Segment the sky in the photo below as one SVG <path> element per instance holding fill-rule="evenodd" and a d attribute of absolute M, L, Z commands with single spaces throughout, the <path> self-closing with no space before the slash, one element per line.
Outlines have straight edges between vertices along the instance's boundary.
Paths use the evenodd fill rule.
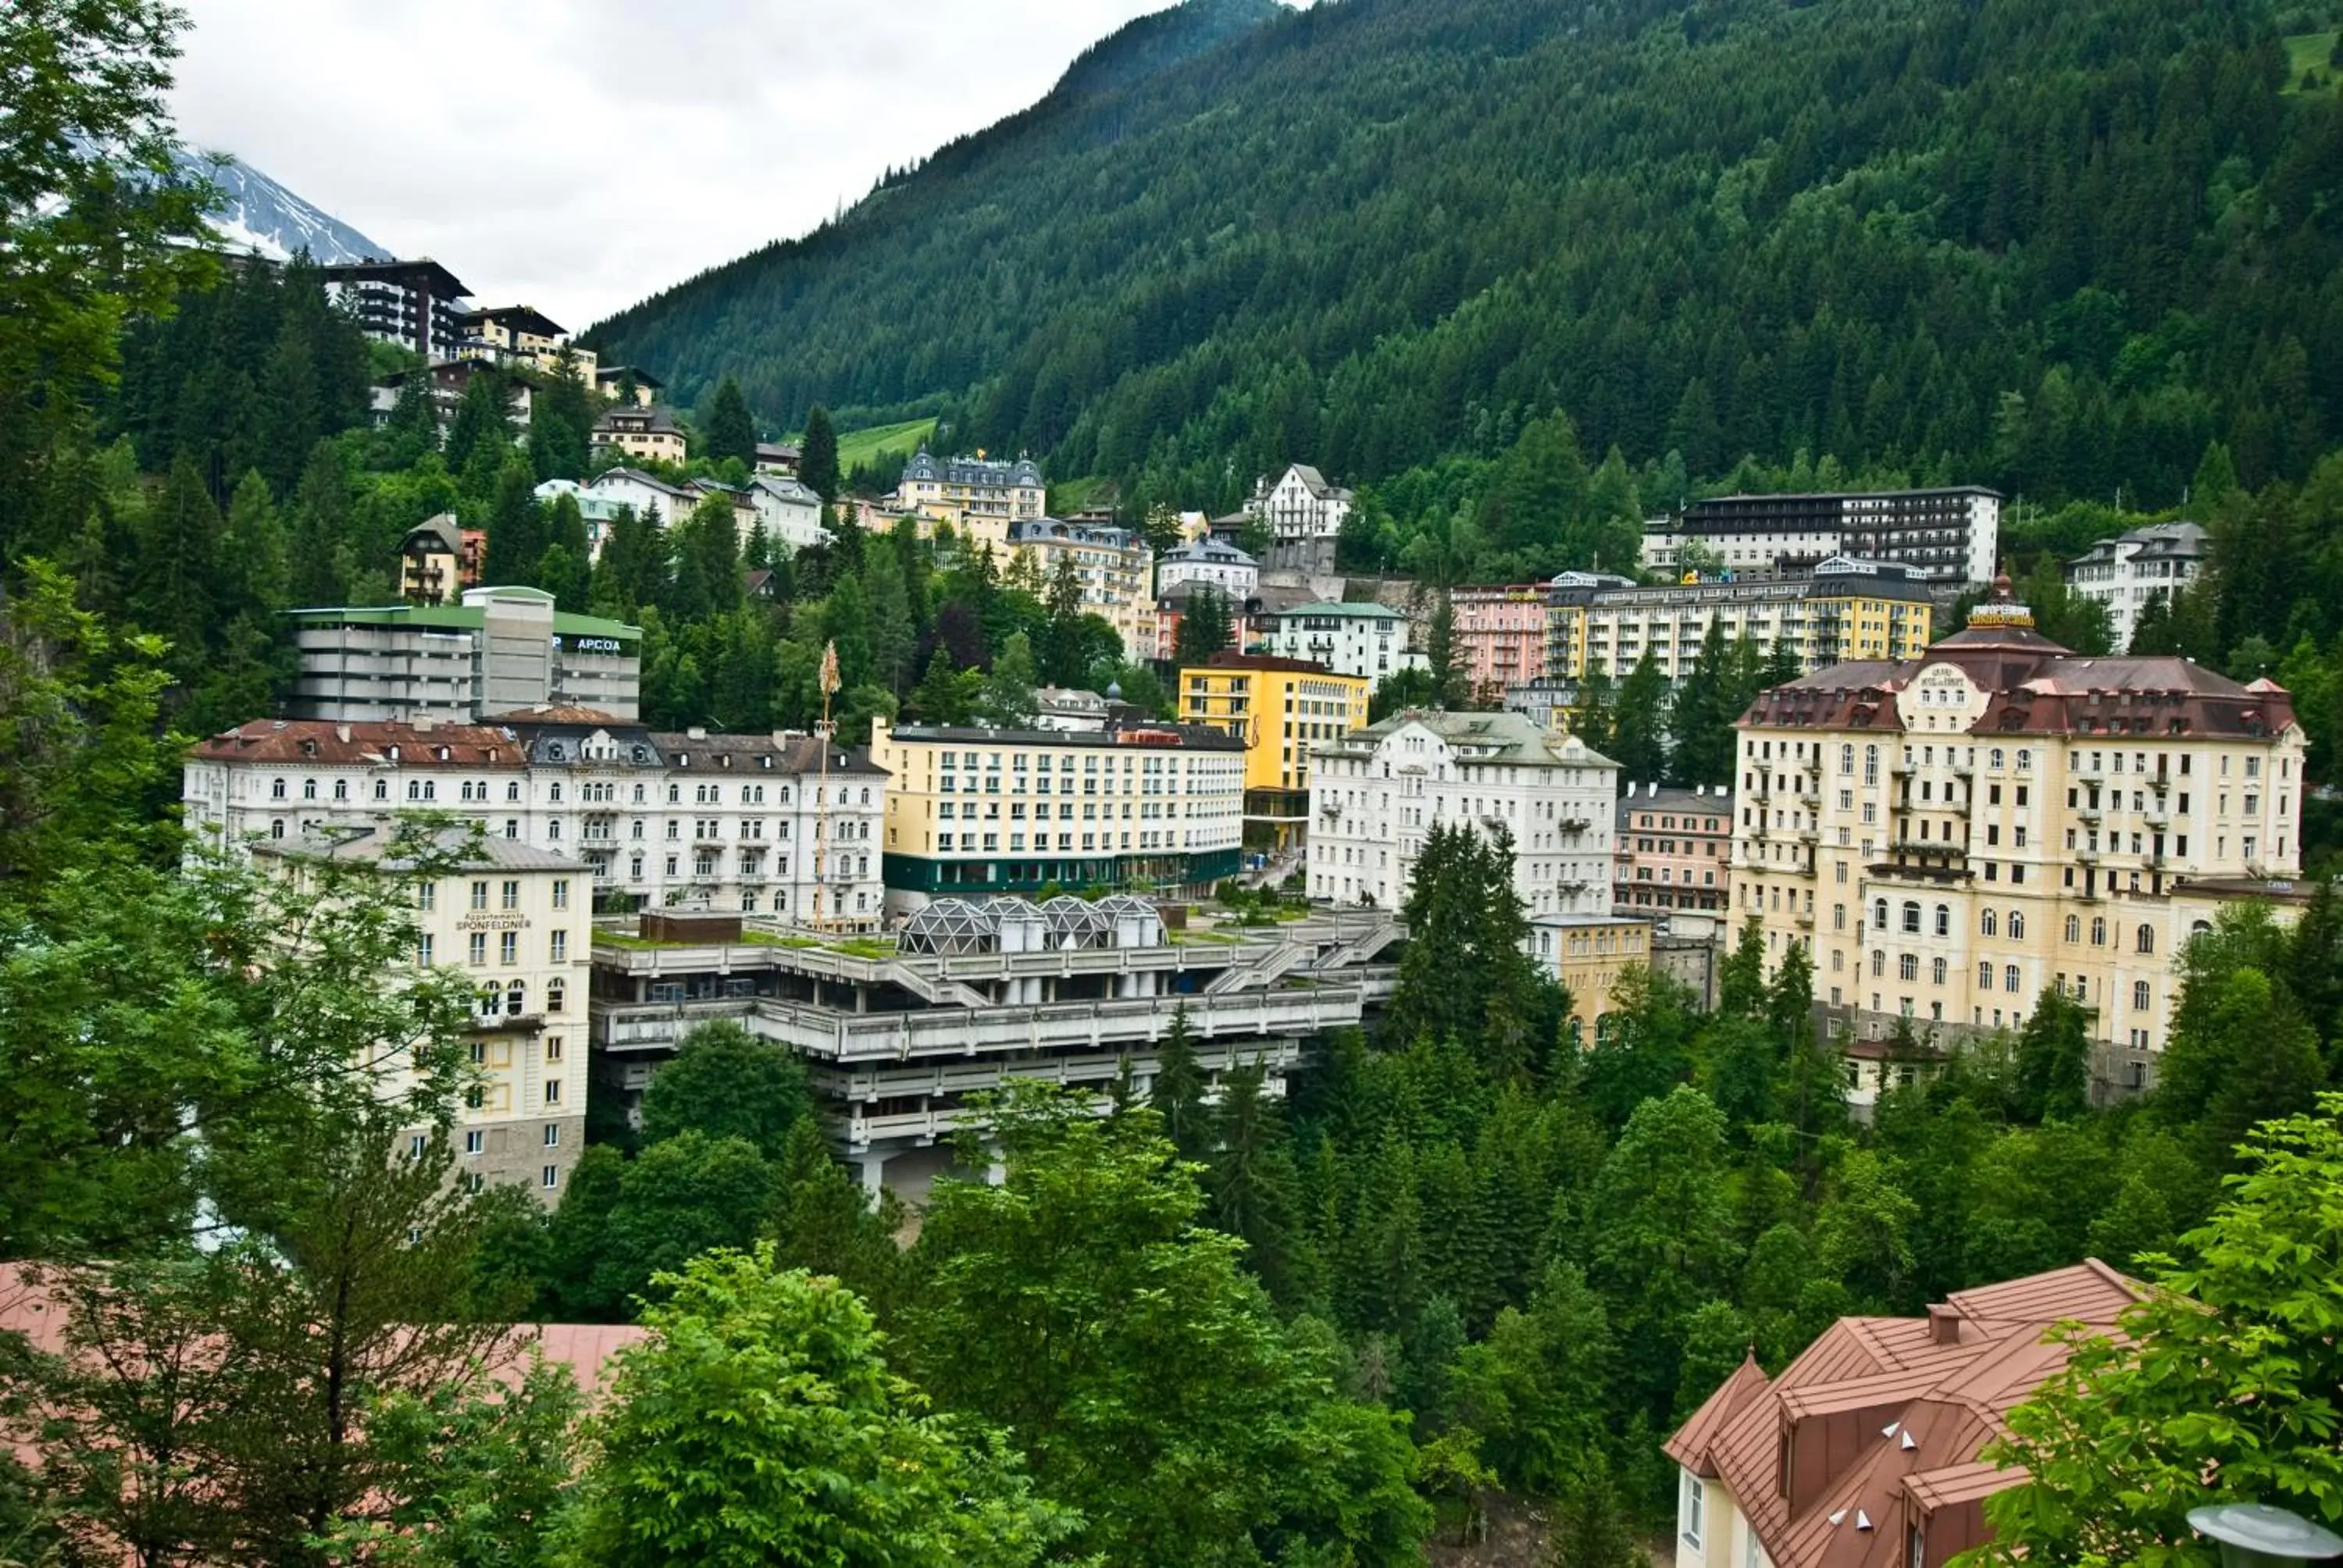
<path fill-rule="evenodd" d="M 196 148 L 228 153 L 402 256 L 429 256 L 448 266 L 483 304 L 530 304 L 574 331 L 649 294 L 775 238 L 801 235 L 865 193 L 880 175 L 1039 99 L 1082 48 L 1165 0 L 186 0 L 193 24 L 179 65 L 174 106 L 182 136 Z"/>

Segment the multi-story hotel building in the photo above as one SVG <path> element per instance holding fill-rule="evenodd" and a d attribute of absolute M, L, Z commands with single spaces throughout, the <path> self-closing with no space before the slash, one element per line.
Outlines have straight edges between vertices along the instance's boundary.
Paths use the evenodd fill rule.
<path fill-rule="evenodd" d="M 1449 591 L 1453 644 L 1463 671 L 1473 690 L 1492 701 L 1501 699 L 1507 689 L 1539 680 L 1545 676 L 1548 642 L 1548 587 L 1544 584 L 1456 588 Z"/>
<path fill-rule="evenodd" d="M 340 722 L 436 720 L 464 724 L 488 715 L 542 704 L 579 706 L 631 720 L 639 710 L 640 628 L 615 621 L 558 611 L 551 594 L 534 588 L 508 586 L 462 589 L 460 603 L 403 603 L 387 606 L 306 608 L 289 611 L 299 663 L 291 707 L 300 717 Z M 427 547 L 415 579 L 418 588 L 432 587 Z"/>
<path fill-rule="evenodd" d="M 883 874 L 890 910 L 914 911 L 938 897 L 977 898 L 1057 887 L 1202 890 L 1239 869 L 1245 758 L 1241 745 L 1215 728 L 1151 723 L 1079 730 L 893 726 L 874 722 L 870 757 L 890 777 L 885 810 Z"/>
<path fill-rule="evenodd" d="M 1973 1030 L 2018 1028 L 2043 990 L 2056 986 L 2086 1006 L 2118 1073 L 2144 1085 L 2166 1040 L 2175 998 L 2174 957 L 2229 899 L 2291 896 L 2298 853 L 2305 739 L 2286 691 L 2264 678 L 2244 686 L 2180 658 L 2083 658 L 2039 635 L 2002 579 L 1963 631 L 1932 645 L 1919 659 L 1836 665 L 1762 694 L 1740 721 L 1733 876 L 1735 918 L 1761 920 L 1770 962 L 1800 941 L 1811 946 L 1817 994 L 1875 1038 L 1897 1016 Z"/>
<path fill-rule="evenodd" d="M 2147 1289 L 2093 1258 L 2070 1268 L 1956 1292 L 1919 1317 L 1843 1317 L 1786 1367 L 1770 1379 L 1751 1354 L 1663 1446 L 1680 1468 L 1674 1568 L 1939 1568 L 1992 1538 L 1983 1505 L 1992 1494 L 2026 1483 L 2026 1472 L 1982 1458 L 1986 1443 L 2009 1435 L 2008 1412 L 2066 1367 L 2075 1342 L 2052 1331 L 2068 1322 L 2110 1336 Z"/>
<path fill-rule="evenodd" d="M 1745 636 L 1764 653 L 1787 641 L 1807 671 L 1854 659 L 1906 659 L 1916 656 L 1928 643 L 1934 613 L 1926 584 L 1898 565 L 1834 557 L 1800 576 L 1726 578 L 1652 586 L 1635 586 L 1623 578 L 1585 572 L 1561 573 L 1551 583 L 1546 674 L 1578 680 L 1597 662 L 1616 678 L 1632 670 L 1647 649 L 1672 683 L 1690 676 L 1712 622 L 1728 644 Z"/>
<path fill-rule="evenodd" d="M 1361 677 L 1375 684 L 1402 670 L 1426 668 L 1426 656 L 1410 648 L 1410 625 L 1404 613 L 1383 604 L 1369 602 L 1316 602 L 1299 606 L 1267 618 L 1266 651 L 1278 657 L 1316 663 L 1342 675 Z"/>
<path fill-rule="evenodd" d="M 350 313 L 366 337 L 407 348 L 429 362 L 454 357 L 465 337 L 458 305 L 467 293 L 465 286 L 445 266 L 427 257 L 408 261 L 372 260 L 328 266 L 321 269 L 329 297 Z"/>
<path fill-rule="evenodd" d="M 2207 530 L 2194 522 L 2177 521 L 2127 530 L 2113 539 L 2102 540 L 2065 566 L 2064 576 L 2071 592 L 2106 606 L 2108 612 L 2113 648 L 2127 650 L 2140 615 L 2153 598 L 2169 600 L 2197 576 L 2207 553 Z"/>
<path fill-rule="evenodd" d="M 1243 507 L 1244 513 L 1261 520 L 1268 528 L 1272 542 L 1271 566 L 1313 571 L 1332 571 L 1339 536 L 1355 498 L 1351 489 L 1330 484 L 1314 467 L 1297 463 L 1291 466 L 1272 482 L 1264 475 Z"/>
<path fill-rule="evenodd" d="M 223 849 L 296 838 L 314 829 L 371 825 L 397 809 L 431 809 L 481 821 L 490 838 L 576 859 L 604 908 L 682 907 L 755 913 L 850 930 L 876 930 L 882 913 L 877 828 L 885 808 L 886 778 L 860 749 L 821 746 L 810 736 L 659 732 L 587 709 L 536 709 L 471 725 L 256 720 L 203 740 L 189 750 L 182 785 L 187 824 L 204 843 Z"/>
<path fill-rule="evenodd" d="M 590 431 L 590 445 L 597 450 L 608 448 L 618 452 L 622 462 L 655 460 L 679 465 L 688 460 L 688 442 L 671 410 L 661 405 L 620 404 L 607 408 L 596 420 Z"/>
<path fill-rule="evenodd" d="M 1661 518 L 1646 525 L 1641 560 L 1646 569 L 1673 573 L 1679 566 L 1683 547 L 1693 543 L 1721 558 L 1727 570 L 1797 570 L 1838 555 L 1872 558 L 1908 565 L 1925 580 L 1940 584 L 1982 583 L 1993 575 L 1997 558 L 2000 495 L 1978 486 L 1875 493 L 1738 495 L 1692 502 L 1676 518 Z"/>
<path fill-rule="evenodd" d="M 1308 830 L 1312 750 L 1366 726 L 1371 684 L 1366 677 L 1339 674 L 1315 663 L 1272 656 L 1223 652 L 1179 671 L 1179 709 L 1183 722 L 1211 726 L 1240 739 L 1244 746 L 1244 812 L 1247 843 L 1282 849 L 1297 845 Z"/>
<path fill-rule="evenodd" d="M 343 821 L 254 845 L 260 860 L 297 879 L 320 860 L 367 864 L 412 888 L 417 968 L 457 970 L 475 991 L 465 1042 L 470 1071 L 450 1134 L 458 1171 L 475 1186 L 491 1181 L 524 1184 L 549 1204 L 558 1201 L 585 1143 L 588 1007 L 591 976 L 591 893 L 585 866 L 566 855 L 463 829 L 440 829 L 418 839 L 400 834 L 387 817 Z M 412 1091 L 411 1057 L 386 1041 L 387 1061 L 368 1064 L 401 1091 Z M 418 1125 L 407 1134 L 414 1153 L 426 1149 L 431 1130 Z M 427 877 L 417 870 L 424 852 L 447 862 Z"/>
<path fill-rule="evenodd" d="M 1041 518 L 1010 521 L 1004 545 L 1011 562 L 1028 559 L 1044 589 L 1061 569 L 1071 569 L 1080 585 L 1082 610 L 1109 621 L 1121 637 L 1125 658 L 1136 663 L 1154 658 L 1157 645 L 1156 603 L 1152 588 L 1152 553 L 1141 535 L 1117 527 L 1084 525 Z"/>
<path fill-rule="evenodd" d="M 1253 558 L 1234 545 L 1208 535 L 1186 540 L 1159 558 L 1156 564 L 1156 592 L 1165 596 L 1182 585 L 1194 584 L 1207 586 L 1240 606 L 1258 593 L 1261 568 Z"/>
<path fill-rule="evenodd" d="M 1530 915 L 1607 915 L 1610 906 L 1611 821 L 1619 767 L 1575 736 L 1541 729 L 1516 713 L 1408 710 L 1313 749 L 1306 885 L 1312 899 L 1396 909 L 1404 904 L 1425 837 L 1435 826 L 1463 827 L 1483 835 L 1511 834 L 1516 891 Z"/>
<path fill-rule="evenodd" d="M 598 356 L 593 350 L 570 345 L 566 330 L 533 307 L 523 305 L 479 309 L 461 314 L 456 323 L 463 337 L 458 351 L 462 357 L 485 359 L 494 363 L 525 366 L 547 377 L 559 374 L 565 351 L 568 355 L 573 372 L 588 389 L 598 385 Z"/>
<path fill-rule="evenodd" d="M 1723 910 L 1731 896 L 1735 818 L 1733 795 L 1728 789 L 1684 789 L 1628 783 L 1616 806 L 1612 905 L 1616 914 L 1646 916 L 1674 910 Z"/>
<path fill-rule="evenodd" d="M 970 544 L 984 543 L 997 550 L 1006 546 L 1011 523 L 1041 519 L 1047 489 L 1038 465 L 1026 457 L 1011 461 L 960 457 L 937 458 L 921 447 L 907 463 L 897 489 L 888 502 L 890 511 L 913 513 L 934 521 L 949 523 L 960 539 Z"/>

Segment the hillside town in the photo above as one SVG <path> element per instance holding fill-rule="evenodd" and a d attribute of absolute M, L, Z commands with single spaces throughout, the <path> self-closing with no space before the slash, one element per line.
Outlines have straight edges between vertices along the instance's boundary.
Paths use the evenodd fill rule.
<path fill-rule="evenodd" d="M 446 261 L 384 249 L 254 171 L 180 146 L 163 95 L 186 16 L 139 0 L 0 17 L 0 63 L 40 115 L 0 115 L 0 248 L 25 264 L 0 292 L 0 1564 L 800 1563 L 1909 1568 L 2050 1563 L 2343 1562 L 2334 1313 L 2343 1157 L 2343 455 L 2325 435 L 2323 358 L 2199 314 L 2059 215 L 1977 143 L 1826 171 L 1856 119 L 1802 117 L 1695 177 L 1703 246 L 1795 253 L 1739 278 L 1735 312 L 1804 314 L 1645 389 L 1684 324 L 1653 289 L 1589 352 L 1592 285 L 1476 264 L 1495 205 L 1344 210 L 1422 238 L 1413 270 L 1363 282 L 1262 222 L 1161 238 L 1162 277 L 1001 332 L 1004 313 L 1123 266 L 1081 222 L 1152 222 L 1121 193 L 1209 208 L 1129 127 L 1212 131 L 1219 82 L 1347 38 L 1353 73 L 1443 50 L 1397 24 L 1624 64 L 1783 44 L 1792 19 L 1530 17 L 1192 0 L 1097 44 L 1036 108 L 883 178 L 825 225 L 595 320 L 532 284 L 478 295 Z M 2131 126 L 2150 64 L 2247 127 L 2172 220 L 2162 259 L 2287 235 L 2288 260 L 2222 247 L 2227 291 L 2328 244 L 2301 124 L 2343 102 L 2343 45 L 2309 12 L 2217 28 L 2023 25 L 2095 95 L 2026 125 Z M 1906 219 L 2005 279 L 1991 311 L 1903 250 Z M 2018 23 L 1955 18 L 1913 50 L 1912 77 L 1966 94 L 1948 61 Z M 964 243 L 970 204 L 1003 227 L 934 288 L 903 211 Z M 1893 348 L 1824 275 L 1936 301 Z M 2058 199 L 2144 218 L 2134 142 Z M 1010 219 L 1088 202 L 1041 277 Z M 1017 162 L 1038 146 L 1091 183 L 1031 194 Z M 1574 106 L 1599 78 L 1536 55 Z"/>

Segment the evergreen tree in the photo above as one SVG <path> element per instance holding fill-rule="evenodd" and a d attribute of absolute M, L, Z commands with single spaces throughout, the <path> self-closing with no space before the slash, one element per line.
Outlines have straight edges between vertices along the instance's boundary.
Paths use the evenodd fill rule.
<path fill-rule="evenodd" d="M 701 423 L 702 452 L 709 461 L 719 462 L 727 458 L 737 458 L 747 468 L 754 468 L 757 440 L 754 424 L 738 382 L 728 373 L 719 383 Z"/>
<path fill-rule="evenodd" d="M 800 481 L 820 497 L 826 504 L 836 501 L 840 489 L 837 438 L 828 409 L 818 405 L 809 413 L 800 449 L 798 476 Z"/>
<path fill-rule="evenodd" d="M 1175 635 L 1174 661 L 1182 665 L 1198 664 L 1232 646 L 1233 639 L 1227 600 L 1217 589 L 1202 588 L 1189 594 Z"/>
<path fill-rule="evenodd" d="M 487 552 L 482 580 L 488 584 L 535 585 L 539 566 L 550 541 L 541 505 L 534 494 L 536 481 L 532 468 L 518 453 L 508 455 L 497 479 L 493 505 L 487 520 Z"/>
<path fill-rule="evenodd" d="M 163 490 L 147 510 L 136 537 L 137 554 L 129 580 L 129 607 L 136 624 L 169 642 L 171 667 L 186 681 L 202 670 L 211 631 L 220 610 L 222 567 L 219 555 L 223 522 L 192 459 L 183 457 L 175 462 Z"/>
<path fill-rule="evenodd" d="M 2083 1006 L 2055 987 L 2040 994 L 2018 1037 L 2013 1098 L 2019 1116 L 2031 1121 L 2077 1117 L 2087 1108 L 2091 1069 L 2090 1020 Z"/>
<path fill-rule="evenodd" d="M 1622 779 L 1658 781 L 1667 771 L 1668 684 L 1648 646 L 1618 691 L 1614 729 L 1605 753 L 1621 766 Z"/>
<path fill-rule="evenodd" d="M 941 726 L 961 726 L 972 720 L 975 700 L 970 677 L 976 672 L 961 672 L 955 668 L 950 649 L 940 642 L 930 656 L 925 675 L 909 699 L 911 710 L 922 723 Z"/>
<path fill-rule="evenodd" d="M 345 583 L 337 567 L 348 548 L 352 518 L 348 479 L 338 450 L 331 442 L 320 442 L 308 457 L 294 502 L 291 528 L 289 598 L 296 606 L 328 606 L 346 602 Z"/>
<path fill-rule="evenodd" d="M 447 466 L 453 472 L 466 475 L 483 448 L 492 454 L 495 467 L 502 468 L 504 453 L 510 445 L 510 387 L 501 373 L 486 367 L 477 367 L 472 373 L 442 447 Z M 419 370 L 411 374 L 428 381 L 427 373 Z"/>
<path fill-rule="evenodd" d="M 910 672 L 916 637 L 900 556 L 893 548 L 877 548 L 866 552 L 862 588 L 868 604 L 870 668 L 878 681 L 898 696 Z"/>
<path fill-rule="evenodd" d="M 672 545 L 674 564 L 672 585 L 664 599 L 664 607 L 680 622 L 688 623 L 736 610 L 744 600 L 745 584 L 739 558 L 737 528 L 733 506 L 720 493 L 702 501 L 675 529 Z"/>
<path fill-rule="evenodd" d="M 1158 1063 L 1150 1090 L 1150 1104 L 1182 1159 L 1201 1160 L 1212 1148 L 1212 1129 L 1204 1098 L 1207 1082 L 1195 1053 L 1190 1022 L 1184 1002 L 1176 1005 L 1158 1055 Z"/>
<path fill-rule="evenodd" d="M 594 413 L 590 389 L 585 386 L 576 357 L 566 345 L 558 351 L 554 372 L 537 387 L 531 404 L 528 440 L 529 452 L 539 480 L 585 478 L 588 467 Z"/>
<path fill-rule="evenodd" d="M 1029 639 L 1022 631 L 1011 634 L 986 675 L 978 706 L 978 717 L 985 723 L 1007 729 L 1031 726 L 1037 712 L 1034 692 L 1034 666 Z"/>
<path fill-rule="evenodd" d="M 1590 658 L 1579 683 L 1577 697 L 1568 714 L 1569 729 L 1593 749 L 1606 752 L 1612 743 L 1616 716 L 1616 704 L 1614 686 L 1599 658 Z"/>

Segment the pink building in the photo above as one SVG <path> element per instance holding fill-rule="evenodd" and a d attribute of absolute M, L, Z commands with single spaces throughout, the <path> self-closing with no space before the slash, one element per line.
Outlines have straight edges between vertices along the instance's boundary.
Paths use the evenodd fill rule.
<path fill-rule="evenodd" d="M 1614 913 L 1643 915 L 1662 910 L 1728 910 L 1734 819 L 1732 792 L 1728 789 L 1679 789 L 1652 783 L 1627 783 L 1617 804 L 1614 841 Z"/>
<path fill-rule="evenodd" d="M 1544 674 L 1548 618 L 1544 584 L 1456 588 L 1450 592 L 1453 643 L 1473 690 L 1489 700 L 1502 700 L 1505 688 L 1540 678 Z"/>

